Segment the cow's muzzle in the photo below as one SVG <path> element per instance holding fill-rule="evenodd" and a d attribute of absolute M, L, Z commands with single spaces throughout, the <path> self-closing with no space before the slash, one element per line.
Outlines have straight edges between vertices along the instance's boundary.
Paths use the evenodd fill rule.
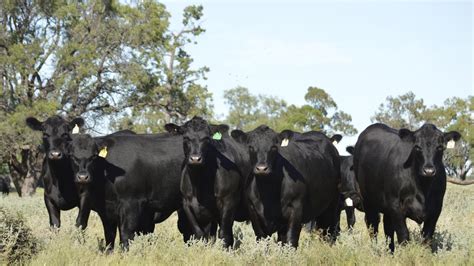
<path fill-rule="evenodd" d="M 436 169 L 433 167 L 425 167 L 421 170 L 423 171 L 423 175 L 429 177 L 431 177 L 435 175 L 436 173 Z"/>
<path fill-rule="evenodd" d="M 77 174 L 76 175 L 76 182 L 82 184 L 86 184 L 91 182 L 91 179 L 88 173 L 81 172 Z"/>
<path fill-rule="evenodd" d="M 203 163 L 203 159 L 201 155 L 195 154 L 191 155 L 190 155 L 188 159 L 188 164 L 193 165 L 201 165 Z"/>
<path fill-rule="evenodd" d="M 257 164 L 254 169 L 254 174 L 259 175 L 266 175 L 270 174 L 270 167 L 266 164 Z"/>
<path fill-rule="evenodd" d="M 54 160 L 58 160 L 62 159 L 63 155 L 60 151 L 50 151 L 48 157 L 50 158 L 48 159 Z"/>

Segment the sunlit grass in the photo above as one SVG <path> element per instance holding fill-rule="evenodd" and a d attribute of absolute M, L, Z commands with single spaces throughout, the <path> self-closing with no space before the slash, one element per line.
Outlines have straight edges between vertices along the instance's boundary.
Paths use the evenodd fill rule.
<path fill-rule="evenodd" d="M 250 224 L 236 223 L 234 227 L 234 234 L 240 247 L 233 250 L 225 250 L 219 241 L 215 243 L 205 243 L 197 240 L 188 245 L 184 244 L 176 226 L 177 218 L 175 214 L 162 224 L 156 225 L 154 234 L 139 236 L 132 243 L 128 252 L 123 252 L 117 249 L 111 254 L 105 254 L 100 251 L 103 241 L 102 225 L 96 214 L 91 215 L 88 228 L 85 232 L 75 229 L 74 224 L 77 213 L 77 209 L 61 213 L 62 226 L 60 230 L 50 230 L 48 223 L 48 217 L 43 201 L 41 191 L 31 198 L 19 198 L 13 193 L 6 197 L 0 198 L 0 206 L 12 213 L 19 212 L 24 218 L 25 222 L 38 242 L 38 252 L 29 262 L 34 265 L 62 265 L 67 264 L 86 265 L 130 265 L 183 264 L 187 265 L 232 264 L 270 265 L 333 264 L 351 265 L 355 264 L 400 265 L 451 265 L 455 264 L 474 265 L 473 253 L 474 249 L 474 186 L 459 186 L 448 184 L 448 190 L 445 199 L 443 211 L 439 220 L 435 240 L 439 250 L 433 254 L 430 248 L 421 244 L 418 225 L 411 221 L 409 225 L 413 240 L 404 247 L 398 246 L 394 254 L 390 253 L 382 236 L 376 241 L 370 241 L 363 219 L 363 213 L 357 213 L 357 221 L 354 229 L 350 234 L 346 229 L 345 216 L 341 217 L 343 231 L 335 244 L 331 246 L 321 240 L 318 234 L 303 231 L 298 250 L 275 243 L 275 236 L 256 243 Z M 383 226 L 378 229 L 383 237 Z"/>

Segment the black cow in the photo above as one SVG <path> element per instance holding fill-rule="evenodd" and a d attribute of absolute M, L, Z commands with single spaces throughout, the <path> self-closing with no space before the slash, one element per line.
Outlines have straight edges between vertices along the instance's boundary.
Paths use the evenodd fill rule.
<path fill-rule="evenodd" d="M 136 233 L 149 233 L 154 231 L 155 223 L 163 221 L 182 206 L 182 202 L 180 190 L 180 181 L 182 165 L 184 158 L 181 136 L 174 136 L 166 134 L 145 134 L 114 136 L 105 137 L 107 150 L 106 159 L 106 179 L 112 180 L 117 198 L 116 206 L 119 224 L 120 242 L 126 250 L 130 241 Z M 182 211 L 178 211 L 178 228 L 183 234 L 185 242 L 190 238 L 190 230 Z M 109 167 L 114 171 L 108 171 Z"/>
<path fill-rule="evenodd" d="M 49 216 L 50 226 L 60 228 L 60 210 L 68 210 L 73 208 L 79 206 L 79 199 L 70 160 L 67 153 L 67 147 L 68 143 L 71 139 L 71 132 L 75 126 L 82 127 L 85 122 L 81 117 L 68 121 L 59 116 L 53 116 L 42 122 L 38 121 L 36 118 L 30 117 L 26 119 L 26 123 L 31 129 L 43 132 L 43 140 L 42 149 L 46 154 L 43 163 L 42 175 L 44 183 L 44 200 Z M 80 210 L 76 222 L 76 226 L 86 228 L 88 217 L 90 212 Z"/>
<path fill-rule="evenodd" d="M 0 193 L 2 193 L 4 195 L 8 195 L 10 191 L 10 181 L 9 177 L 5 176 L 0 176 Z"/>
<path fill-rule="evenodd" d="M 245 194 L 247 198 L 250 219 L 255 233 L 258 239 L 278 233 L 278 241 L 297 247 L 302 224 L 313 220 L 317 220 L 317 226 L 322 229 L 334 239 L 336 235 L 337 219 L 338 191 L 337 186 L 340 177 L 339 160 L 338 152 L 330 139 L 320 132 L 310 132 L 302 134 L 287 130 L 279 134 L 266 126 L 260 126 L 252 131 L 245 133 L 239 130 L 232 131 L 231 135 L 248 150 L 251 165 L 253 169 L 246 186 Z"/>
<path fill-rule="evenodd" d="M 69 150 L 73 172 L 80 200 L 80 209 L 87 210 L 93 210 L 97 212 L 103 224 L 105 238 L 107 247 L 113 249 L 117 229 L 118 219 L 117 206 L 118 200 L 113 181 L 113 176 L 123 175 L 121 169 L 116 168 L 109 164 L 104 158 L 99 155 L 100 150 L 113 144 L 106 138 L 92 138 L 90 135 L 82 134 L 80 135 L 73 135 Z M 123 132 L 117 134 L 135 134 L 132 132 Z"/>
<path fill-rule="evenodd" d="M 355 175 L 353 169 L 353 156 L 351 155 L 349 156 L 340 156 L 341 168 L 341 181 L 340 186 L 341 198 L 339 203 L 339 207 L 340 211 L 344 210 L 346 213 L 348 228 L 352 229 L 356 221 L 354 210 L 355 206 L 360 210 L 362 210 L 362 203 L 359 186 L 356 180 Z M 345 149 L 351 154 L 353 154 L 354 150 L 354 147 L 350 146 Z"/>
<path fill-rule="evenodd" d="M 242 210 L 238 213 L 238 209 L 240 205 L 244 178 L 250 171 L 247 152 L 233 139 L 228 136 L 228 125 L 209 125 L 203 118 L 195 117 L 181 126 L 173 124 L 168 124 L 164 127 L 171 133 L 177 133 L 183 135 L 183 147 L 185 155 L 185 160 L 181 178 L 181 190 L 183 197 L 183 208 L 192 226 L 194 234 L 197 238 L 206 238 L 215 234 L 216 223 L 219 223 L 219 238 L 223 239 L 225 247 L 233 246 L 233 234 L 232 230 L 234 219 L 237 214 L 237 220 L 243 221 Z"/>
<path fill-rule="evenodd" d="M 423 224 L 422 234 L 426 241 L 431 241 L 435 228 L 440 213 L 446 188 L 446 174 L 442 159 L 446 143 L 451 140 L 456 141 L 461 137 L 459 133 L 454 131 L 445 134 L 431 124 L 425 124 L 419 129 L 413 132 L 407 129 L 396 130 L 383 124 L 375 124 L 370 126 L 361 133 L 355 146 L 354 161 L 354 168 L 363 198 L 367 226 L 373 230 L 373 237 L 378 233 L 379 213 L 384 213 L 384 229 L 386 237 L 390 239 L 389 249 L 394 250 L 394 231 L 397 235 L 398 243 L 404 243 L 409 240 L 409 233 L 406 223 L 406 217 Z"/>

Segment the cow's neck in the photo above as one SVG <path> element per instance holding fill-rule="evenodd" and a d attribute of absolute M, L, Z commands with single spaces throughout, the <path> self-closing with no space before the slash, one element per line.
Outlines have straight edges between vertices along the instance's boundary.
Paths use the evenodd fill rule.
<path fill-rule="evenodd" d="M 50 176 L 54 184 L 68 183 L 72 183 L 73 182 L 72 178 L 73 172 L 70 163 L 69 159 L 65 159 L 55 160 L 47 159 L 48 164 L 50 173 L 52 174 Z"/>
<path fill-rule="evenodd" d="M 215 153 L 216 152 L 208 151 L 204 160 L 204 165 L 200 166 L 192 166 L 186 165 L 188 174 L 192 185 L 193 194 L 199 197 L 203 195 L 214 195 L 214 184 L 217 168 L 217 163 Z"/>

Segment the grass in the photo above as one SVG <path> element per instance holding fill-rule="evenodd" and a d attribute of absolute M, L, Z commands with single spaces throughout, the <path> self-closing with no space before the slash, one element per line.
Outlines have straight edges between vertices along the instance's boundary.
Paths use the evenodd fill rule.
<path fill-rule="evenodd" d="M 236 249 L 228 251 L 222 248 L 219 242 L 211 244 L 196 240 L 189 246 L 184 244 L 176 226 L 177 218 L 175 214 L 163 223 L 156 225 L 154 234 L 139 236 L 132 243 L 128 252 L 123 252 L 117 249 L 111 254 L 105 254 L 99 251 L 103 243 L 103 233 L 101 224 L 97 215 L 91 215 L 88 228 L 85 232 L 75 229 L 74 224 L 77 213 L 77 209 L 61 213 L 62 225 L 61 230 L 50 230 L 47 215 L 40 191 L 36 196 L 29 198 L 19 198 L 13 194 L 0 198 L 0 207 L 12 215 L 22 217 L 24 224 L 31 229 L 31 234 L 37 243 L 35 247 L 38 251 L 30 258 L 26 256 L 21 263 L 36 265 L 62 265 L 66 264 L 85 265 L 211 265 L 219 264 L 232 265 L 306 265 L 310 264 L 365 265 L 474 265 L 474 186 L 460 186 L 448 184 L 443 211 L 438 222 L 435 240 L 439 248 L 436 253 L 432 253 L 430 248 L 421 244 L 418 225 L 410 220 L 409 225 L 411 231 L 412 241 L 402 248 L 398 246 L 394 254 L 389 253 L 384 239 L 379 237 L 378 241 L 370 241 L 363 219 L 363 213 L 357 213 L 357 221 L 354 229 L 351 233 L 344 229 L 335 245 L 331 246 L 322 241 L 316 233 L 301 232 L 300 246 L 297 250 L 277 244 L 274 237 L 256 243 L 251 226 L 244 223 L 235 223 L 234 234 L 240 246 Z M 346 228 L 345 215 L 341 219 L 343 228 Z M 383 225 L 379 229 L 383 235 Z"/>

